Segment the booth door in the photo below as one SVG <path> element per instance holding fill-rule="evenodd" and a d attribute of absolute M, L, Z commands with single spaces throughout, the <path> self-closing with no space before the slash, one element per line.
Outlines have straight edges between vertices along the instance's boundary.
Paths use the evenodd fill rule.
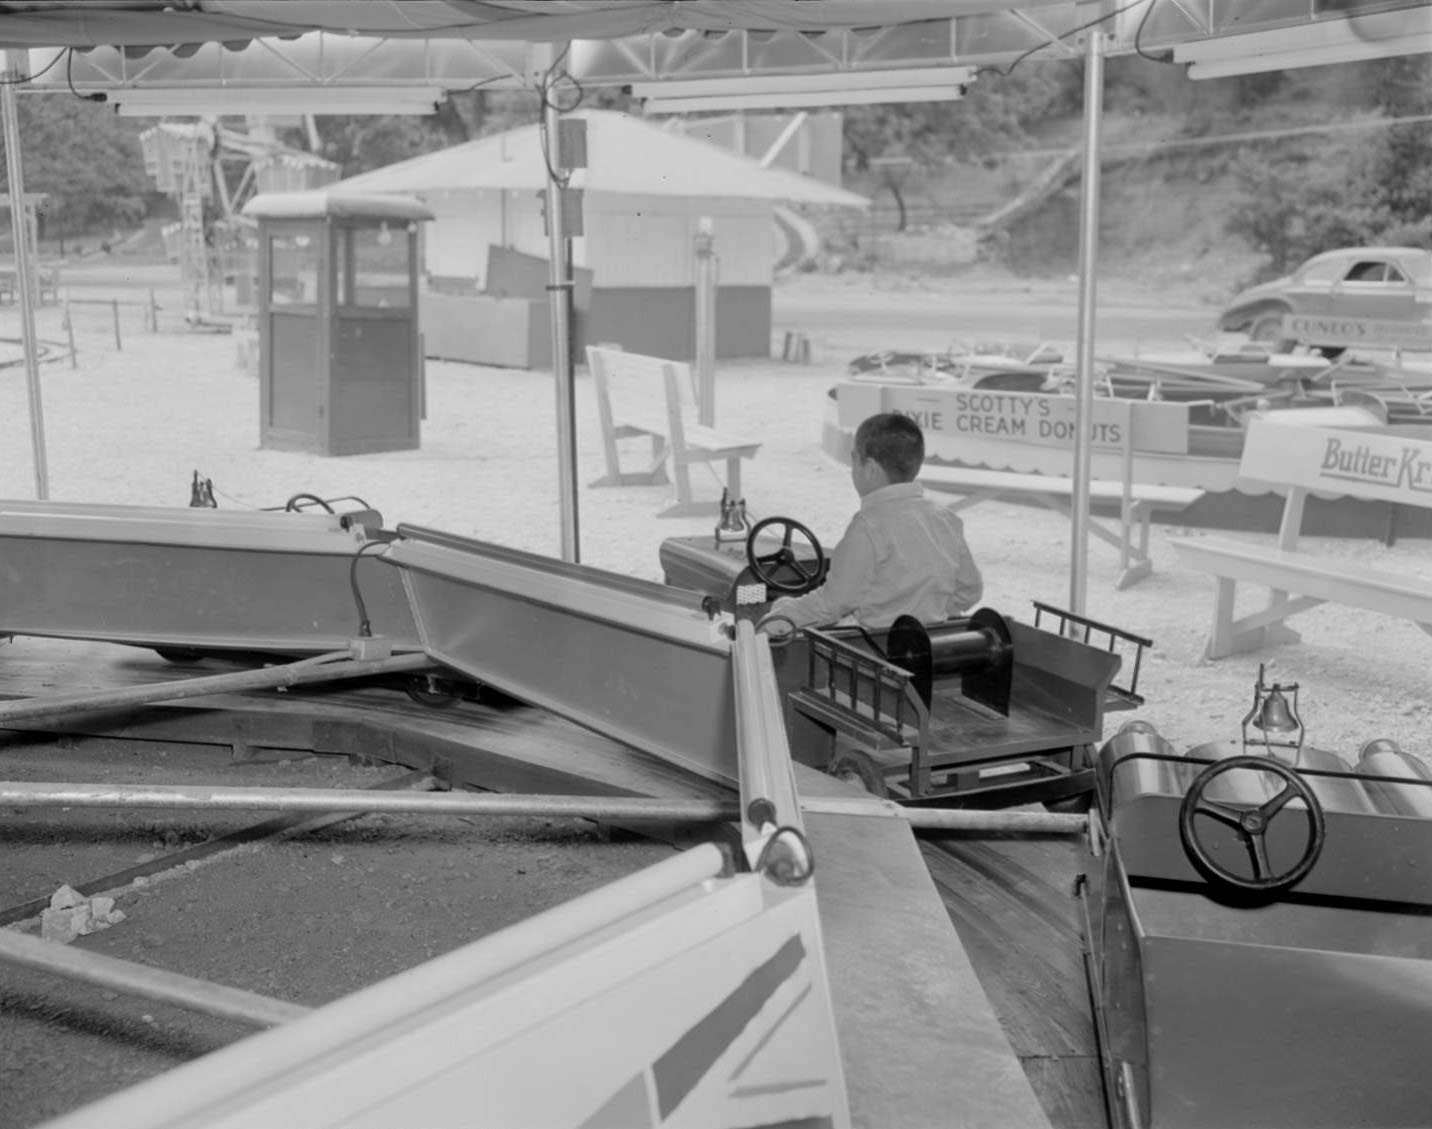
<path fill-rule="evenodd" d="M 324 428 L 323 411 L 327 363 L 325 340 L 327 325 L 322 313 L 327 288 L 324 284 L 323 228 L 319 223 L 285 224 L 269 233 L 266 245 L 266 282 L 262 311 L 267 323 L 261 327 L 265 347 L 263 432 L 266 439 L 279 439 L 284 445 L 317 446 Z"/>
<path fill-rule="evenodd" d="M 338 244 L 337 301 L 330 399 L 330 453 L 347 454 L 418 447 L 420 362 L 416 338 L 416 232 L 407 225 L 392 225 L 379 221 L 358 221 L 344 230 Z"/>
<path fill-rule="evenodd" d="M 331 403 L 331 445 L 333 454 L 348 454 L 418 446 L 414 326 L 412 316 L 383 316 L 376 311 L 366 316 L 347 309 L 339 317 Z"/>
<path fill-rule="evenodd" d="M 269 339 L 272 344 L 272 370 L 266 429 L 304 436 L 319 436 L 322 431 L 322 386 L 324 377 L 322 359 L 322 324 L 316 314 L 274 311 L 270 313 Z"/>

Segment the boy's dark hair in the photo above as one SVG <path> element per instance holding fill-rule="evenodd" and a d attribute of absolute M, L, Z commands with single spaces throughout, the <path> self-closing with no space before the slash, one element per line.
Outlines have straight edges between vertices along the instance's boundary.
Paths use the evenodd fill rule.
<path fill-rule="evenodd" d="M 867 418 L 858 426 L 854 438 L 854 450 L 858 456 L 874 460 L 885 470 L 893 482 L 913 482 L 920 471 L 924 457 L 924 441 L 921 429 L 913 420 L 897 413 L 882 413 Z"/>

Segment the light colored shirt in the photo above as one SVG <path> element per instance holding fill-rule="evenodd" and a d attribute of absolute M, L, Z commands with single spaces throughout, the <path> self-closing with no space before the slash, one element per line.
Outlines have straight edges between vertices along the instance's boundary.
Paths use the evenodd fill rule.
<path fill-rule="evenodd" d="M 926 624 L 938 623 L 963 613 L 981 598 L 984 582 L 965 541 L 962 520 L 946 506 L 929 500 L 917 482 L 885 485 L 865 496 L 841 539 L 832 552 L 824 585 L 802 596 L 777 599 L 767 615 L 788 617 L 797 627 L 831 624 L 851 616 L 864 628 L 884 628 L 901 615 L 911 615 Z"/>

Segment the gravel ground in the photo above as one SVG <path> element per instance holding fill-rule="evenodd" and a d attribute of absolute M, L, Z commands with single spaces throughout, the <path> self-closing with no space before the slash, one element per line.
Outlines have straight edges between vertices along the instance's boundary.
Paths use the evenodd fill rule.
<path fill-rule="evenodd" d="M 184 506 L 194 470 L 212 478 L 221 508 L 272 508 L 298 492 L 365 498 L 393 525 L 406 521 L 553 555 L 559 545 L 554 383 L 549 374 L 430 362 L 421 450 L 341 458 L 260 449 L 257 381 L 240 368 L 232 337 L 127 326 L 120 351 L 103 319 L 80 323 L 78 366 L 61 359 L 41 368 L 50 496 L 59 500 Z M 121 896 L 128 920 L 79 944 L 310 1005 L 323 1002 L 642 865 L 664 849 L 652 844 L 601 844 L 584 827 L 539 821 L 487 824 L 366 817 L 307 836 L 237 853 Z M 1298 618 L 1302 644 L 1209 664 L 1199 658 L 1213 601 L 1210 580 L 1181 569 L 1164 537 L 1185 530 L 1154 528 L 1154 575 L 1128 591 L 1114 590 L 1118 554 L 1098 541 L 1089 548 L 1087 613 L 1155 640 L 1139 685 L 1148 702 L 1139 713 L 1179 747 L 1236 735 L 1261 660 L 1274 679 L 1299 681 L 1309 742 L 1351 756 L 1371 736 L 1392 737 L 1413 753 L 1428 754 L 1425 682 L 1432 641 L 1414 626 L 1328 604 Z M 239 1028 L 8 970 L 0 986 L 0 1127 L 29 1125 L 242 1035 Z M 789 515 L 806 523 L 828 545 L 838 538 L 856 503 L 846 472 L 822 455 L 819 441 L 826 392 L 851 358 L 818 348 L 809 366 L 757 361 L 722 364 L 717 408 L 721 429 L 758 435 L 763 447 L 742 472 L 751 516 Z M 234 822 L 88 815 L 53 832 L 7 815 L 3 905 L 125 865 Z M 658 546 L 664 537 L 709 532 L 710 519 L 658 519 L 671 491 L 663 487 L 586 488 L 604 472 L 591 381 L 583 370 L 577 381 L 582 558 L 586 564 L 659 581 Z M 966 513 L 967 536 L 986 577 L 986 604 L 1017 617 L 1029 617 L 1031 600 L 1068 605 L 1068 524 L 1050 511 L 988 502 Z M 0 497 L 35 497 L 23 367 L 0 367 Z M 1374 567 L 1432 578 L 1432 544 L 1325 541 L 1317 549 Z M 114 758 L 34 757 L 33 751 L 0 746 L 5 775 L 139 771 Z M 369 783 L 380 770 L 306 760 L 251 768 L 255 782 Z M 233 768 L 189 759 L 168 761 L 165 773 L 233 780 Z M 40 336 L 61 340 L 56 310 L 41 312 Z M 869 302 L 899 302 L 899 291 L 870 291 Z M 716 496 L 714 476 L 697 476 L 700 492 Z M 53 1071 L 49 1064 L 81 1059 L 86 1069 Z"/>
<path fill-rule="evenodd" d="M 77 370 L 60 360 L 41 369 L 51 498 L 101 502 L 186 505 L 192 472 L 212 477 L 221 507 L 277 507 L 295 492 L 360 496 L 382 512 L 389 526 L 408 521 L 550 555 L 560 551 L 554 390 L 551 374 L 433 362 L 427 365 L 427 411 L 420 450 L 340 458 L 260 449 L 257 381 L 238 368 L 234 339 L 220 335 L 128 331 L 118 352 L 104 319 L 85 318 Z M 1118 554 L 1100 541 L 1089 545 L 1087 613 L 1155 640 L 1140 683 L 1148 702 L 1141 714 L 1180 747 L 1236 734 L 1261 659 L 1275 679 L 1300 682 L 1309 740 L 1351 756 L 1369 736 L 1391 736 L 1413 753 L 1427 753 L 1425 679 L 1432 641 L 1413 625 L 1329 604 L 1298 617 L 1303 644 L 1208 664 L 1200 656 L 1212 605 L 1212 581 L 1181 568 L 1164 537 L 1188 531 L 1162 525 L 1151 538 L 1155 575 L 1125 592 L 1114 591 Z M 811 365 L 750 361 L 722 363 L 716 418 L 721 429 L 760 437 L 762 449 L 742 470 L 748 509 L 754 518 L 784 513 L 805 522 L 828 545 L 837 540 L 856 503 L 846 472 L 824 456 L 818 442 L 826 394 L 851 357 L 819 348 Z M 586 488 L 604 472 L 591 380 L 583 369 L 576 380 L 581 559 L 597 567 L 659 581 L 658 547 L 664 537 L 707 532 L 710 520 L 658 518 L 671 493 L 668 487 Z M 986 603 L 1009 615 L 1028 616 L 1032 599 L 1069 605 L 1069 526 L 1058 514 L 989 502 L 966 512 L 968 538 L 986 577 Z M 23 369 L 0 367 L 0 497 L 34 497 Z M 1392 571 L 1432 577 L 1432 544 L 1409 540 L 1390 548 L 1370 541 L 1311 541 L 1316 550 Z M 1008 303 L 1066 301 L 1070 295 L 1048 285 L 1009 289 Z M 862 291 L 867 305 L 900 303 L 903 290 L 894 285 Z M 696 469 L 697 489 L 715 498 L 717 482 Z M 43 312 L 40 335 L 55 337 L 57 312 Z M 818 278 L 797 283 L 818 290 L 835 284 Z"/>

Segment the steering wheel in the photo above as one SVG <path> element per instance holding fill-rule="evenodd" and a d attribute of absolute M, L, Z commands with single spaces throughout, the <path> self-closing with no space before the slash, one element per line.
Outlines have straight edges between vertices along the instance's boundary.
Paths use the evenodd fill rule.
<path fill-rule="evenodd" d="M 807 527 L 791 518 L 777 517 L 764 518 L 752 527 L 746 541 L 747 561 L 755 578 L 769 588 L 788 594 L 802 594 L 816 587 L 824 573 L 826 558 L 818 540 Z M 757 539 L 764 530 L 778 527 L 783 531 L 780 548 L 764 554 L 757 554 Z M 815 560 L 809 565 L 805 564 L 792 549 L 792 536 L 797 533 L 801 534 L 814 550 Z M 778 570 L 783 567 L 793 572 L 801 579 L 794 582 L 778 578 Z"/>
<path fill-rule="evenodd" d="M 1321 804 L 1304 779 L 1294 769 L 1273 758 L 1247 755 L 1226 758 L 1208 766 L 1193 780 L 1179 809 L 1179 835 L 1187 856 L 1206 875 L 1236 890 L 1268 894 L 1289 889 L 1309 873 L 1322 851 L 1326 835 L 1325 817 Z M 1299 859 L 1291 868 L 1274 874 L 1267 855 L 1266 834 L 1271 821 L 1295 798 L 1304 800 L 1309 818 L 1307 845 Z M 1257 806 L 1251 808 L 1209 799 L 1204 795 L 1212 782 L 1224 774 L 1241 768 L 1269 773 L 1282 779 L 1285 785 L 1276 795 Z M 1246 878 L 1215 861 L 1198 833 L 1195 816 L 1206 815 L 1233 828 L 1247 847 L 1253 875 Z"/>
<path fill-rule="evenodd" d="M 333 507 L 323 499 L 311 493 L 298 493 L 289 498 L 284 509 L 289 512 L 297 512 L 302 508 L 299 503 L 304 502 L 310 502 L 319 506 L 328 513 L 334 513 Z"/>

